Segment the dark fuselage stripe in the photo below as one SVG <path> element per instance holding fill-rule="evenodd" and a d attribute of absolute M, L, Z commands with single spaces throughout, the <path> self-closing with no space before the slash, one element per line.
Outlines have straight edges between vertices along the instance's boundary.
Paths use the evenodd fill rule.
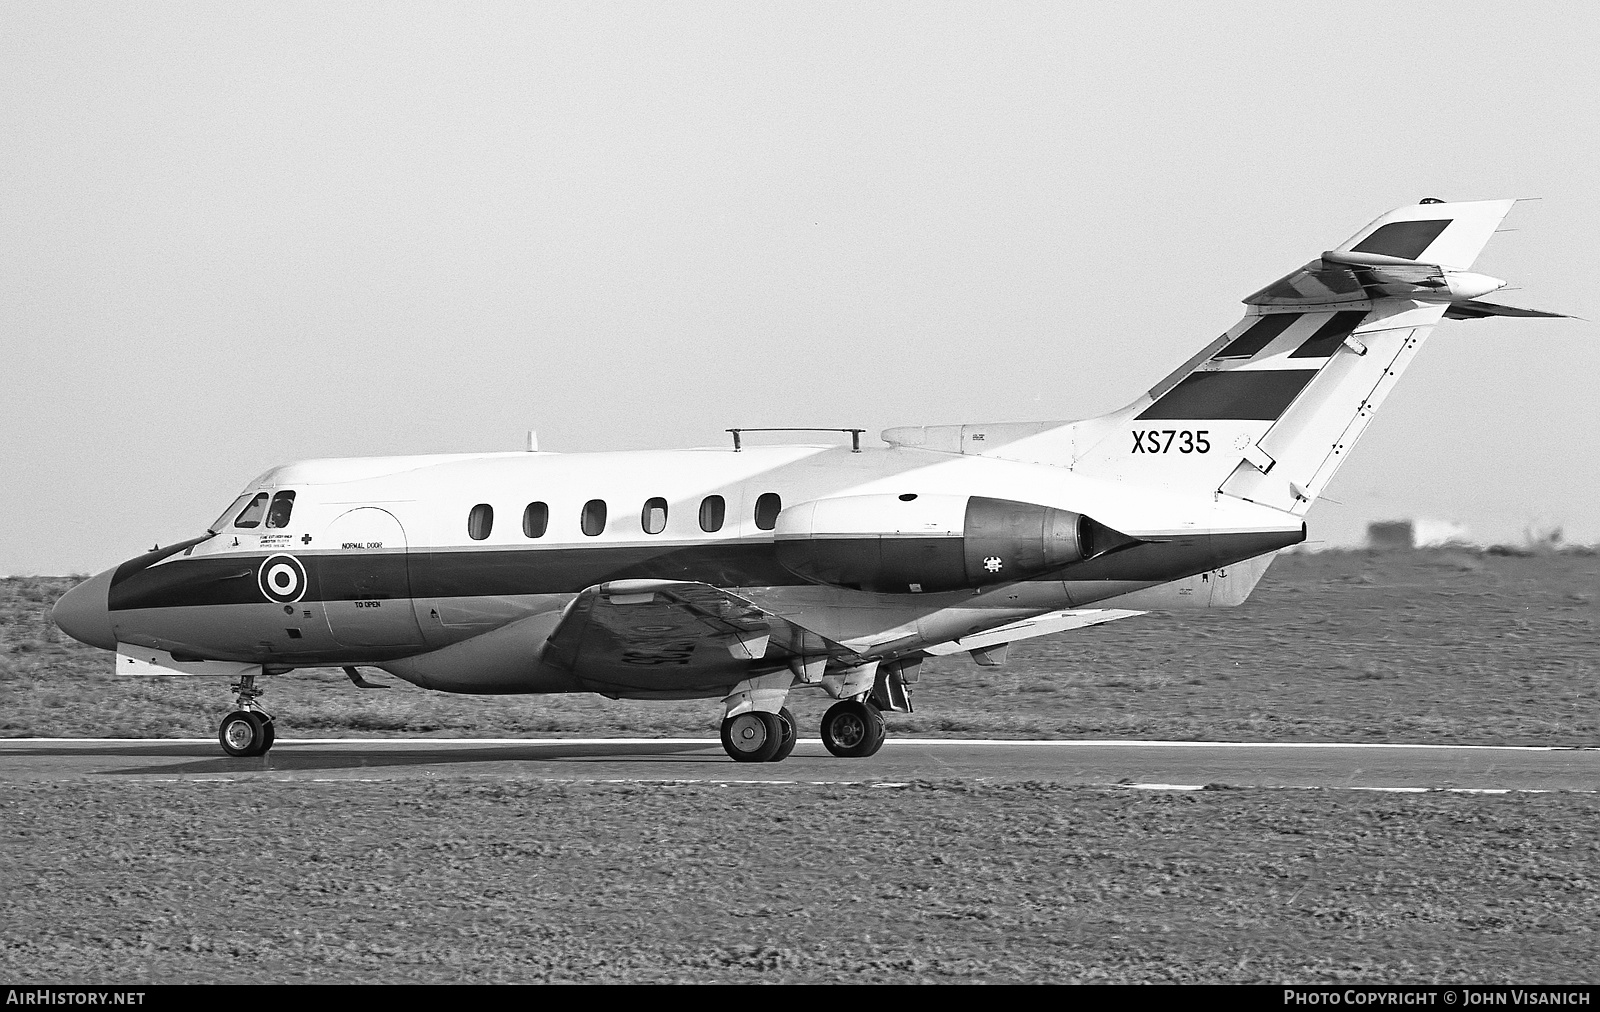
<path fill-rule="evenodd" d="M 408 554 L 297 555 L 307 573 L 305 594 L 298 600 L 310 602 L 416 598 L 432 599 L 577 593 L 597 584 L 626 579 L 661 579 L 703 583 L 719 587 L 788 587 L 809 585 L 778 563 L 772 541 L 694 545 L 626 545 L 463 551 L 415 551 Z M 1131 546 L 1037 577 L 1034 581 L 1165 581 L 1258 555 L 1303 540 L 1303 531 L 1196 536 Z M 108 604 L 111 611 L 215 605 L 269 603 L 256 576 L 266 554 L 178 559 L 129 572 L 110 588 Z"/>
<path fill-rule="evenodd" d="M 718 586 L 792 586 L 806 583 L 777 563 L 771 541 L 683 546 L 634 545 L 522 548 L 502 550 L 452 551 L 415 550 L 409 553 L 297 554 L 308 575 L 303 601 L 333 601 L 525 595 L 575 593 L 597 584 L 619 579 L 658 579 L 703 582 Z M 129 573 L 109 589 L 110 610 L 265 602 L 255 575 L 266 555 L 236 555 L 181 559 Z"/>

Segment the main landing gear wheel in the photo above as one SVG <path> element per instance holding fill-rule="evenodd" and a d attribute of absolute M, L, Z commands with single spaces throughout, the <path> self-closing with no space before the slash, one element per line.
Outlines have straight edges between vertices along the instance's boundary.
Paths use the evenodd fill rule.
<path fill-rule="evenodd" d="M 886 723 L 879 708 L 868 701 L 843 700 L 826 710 L 821 725 L 821 735 L 824 746 L 836 757 L 866 757 L 875 754 L 883 745 L 887 732 Z"/>
<path fill-rule="evenodd" d="M 726 752 L 736 761 L 754 763 L 772 761 L 783 745 L 783 721 L 778 715 L 754 710 L 744 712 L 723 721 L 721 728 L 721 739 Z"/>
<path fill-rule="evenodd" d="M 260 756 L 270 748 L 275 736 L 270 718 L 254 711 L 239 710 L 231 713 L 223 719 L 219 728 L 219 741 L 224 751 L 233 756 L 239 757 Z"/>
<path fill-rule="evenodd" d="M 776 762 L 784 760 L 793 752 L 797 739 L 797 727 L 793 713 L 786 706 L 779 710 L 778 716 L 781 729 L 781 738 L 779 748 L 769 761 Z"/>

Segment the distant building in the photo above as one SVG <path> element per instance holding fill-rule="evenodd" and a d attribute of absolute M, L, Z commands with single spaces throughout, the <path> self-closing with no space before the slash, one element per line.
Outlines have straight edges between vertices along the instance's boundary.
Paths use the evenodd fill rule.
<path fill-rule="evenodd" d="M 1393 520 L 1368 523 L 1367 530 L 1367 547 L 1382 550 L 1409 550 L 1415 547 L 1415 530 L 1411 520 Z"/>
<path fill-rule="evenodd" d="M 1417 520 L 1392 520 L 1369 523 L 1367 530 L 1367 547 L 1380 550 L 1403 550 L 1468 545 L 1473 544 L 1465 526 L 1458 522 L 1424 518 Z"/>

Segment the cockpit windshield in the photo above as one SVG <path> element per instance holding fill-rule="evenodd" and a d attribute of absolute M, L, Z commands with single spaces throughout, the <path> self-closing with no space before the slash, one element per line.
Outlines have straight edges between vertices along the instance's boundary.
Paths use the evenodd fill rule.
<path fill-rule="evenodd" d="M 207 529 L 210 534 L 217 534 L 225 527 L 229 520 L 251 496 L 248 492 L 236 498 L 232 504 L 225 510 L 217 518 Z"/>
<path fill-rule="evenodd" d="M 282 490 L 273 495 L 266 492 L 246 493 L 239 496 L 207 529 L 211 534 L 217 534 L 230 524 L 235 528 L 252 529 L 263 526 L 276 529 L 289 527 L 296 495 L 293 490 Z"/>

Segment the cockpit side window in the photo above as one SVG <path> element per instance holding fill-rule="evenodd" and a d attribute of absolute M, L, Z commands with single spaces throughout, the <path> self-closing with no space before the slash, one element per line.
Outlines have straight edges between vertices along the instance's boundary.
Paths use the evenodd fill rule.
<path fill-rule="evenodd" d="M 238 528 L 254 528 L 260 526 L 267 507 L 268 493 L 263 492 L 254 496 L 246 507 L 238 515 L 234 521 L 234 526 Z"/>
<path fill-rule="evenodd" d="M 265 525 L 268 528 L 283 528 L 288 526 L 296 495 L 294 491 L 279 491 L 273 498 L 267 514 Z"/>

